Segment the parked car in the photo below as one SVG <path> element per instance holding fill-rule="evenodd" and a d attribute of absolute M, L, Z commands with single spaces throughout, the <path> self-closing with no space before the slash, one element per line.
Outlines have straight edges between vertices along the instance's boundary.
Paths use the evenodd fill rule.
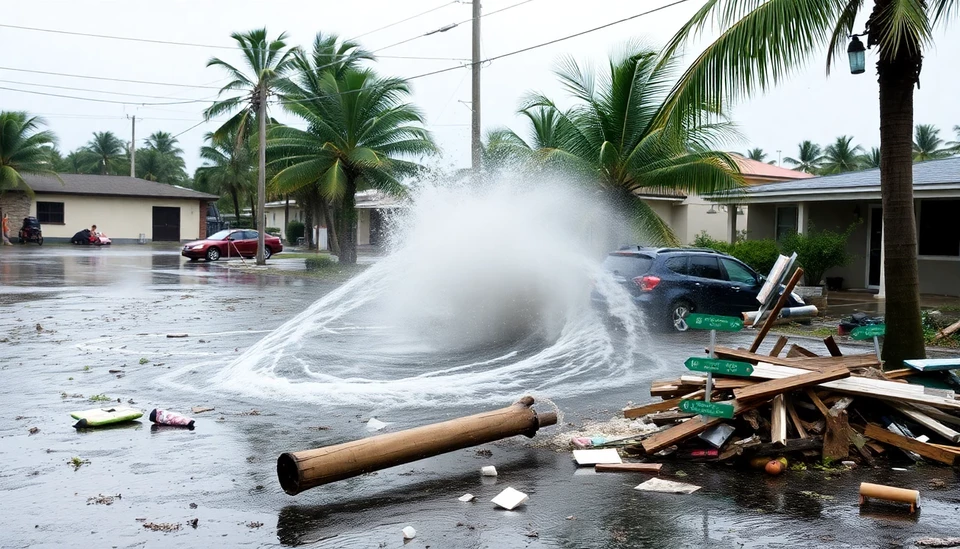
<path fill-rule="evenodd" d="M 222 257 L 242 257 L 251 258 L 256 255 L 257 249 L 258 231 L 246 229 L 226 229 L 213 234 L 206 239 L 190 242 L 184 245 L 181 254 L 193 261 L 203 258 L 209 261 L 216 261 Z M 268 258 L 284 249 L 279 238 L 271 235 L 265 235 L 265 244 L 264 255 Z"/>
<path fill-rule="evenodd" d="M 692 312 L 740 317 L 744 311 L 757 311 L 760 306 L 757 297 L 765 278 L 734 257 L 707 249 L 681 248 L 646 248 L 637 246 L 610 252 L 603 265 L 627 290 L 650 319 L 679 331 L 687 331 L 686 316 Z M 792 292 L 786 306 L 794 307 L 803 305 L 803 300 Z M 595 294 L 594 300 L 603 300 Z"/>

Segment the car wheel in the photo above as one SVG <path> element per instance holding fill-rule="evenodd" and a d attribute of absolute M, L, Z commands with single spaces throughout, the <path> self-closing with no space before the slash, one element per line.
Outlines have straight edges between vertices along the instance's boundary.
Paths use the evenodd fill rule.
<path fill-rule="evenodd" d="M 693 306 L 688 301 L 683 300 L 675 302 L 671 307 L 670 312 L 671 321 L 675 330 L 679 332 L 684 332 L 688 330 L 689 326 L 686 321 L 686 317 L 694 310 Z"/>
<path fill-rule="evenodd" d="M 41 246 L 43 245 L 43 238 L 41 235 L 37 240 L 38 245 Z"/>
<path fill-rule="evenodd" d="M 210 247 L 206 253 L 206 257 L 207 261 L 217 261 L 221 257 L 219 249 L 215 247 Z"/>
<path fill-rule="evenodd" d="M 264 253 L 264 260 L 268 259 L 272 256 L 272 252 L 269 246 L 265 246 Z"/>

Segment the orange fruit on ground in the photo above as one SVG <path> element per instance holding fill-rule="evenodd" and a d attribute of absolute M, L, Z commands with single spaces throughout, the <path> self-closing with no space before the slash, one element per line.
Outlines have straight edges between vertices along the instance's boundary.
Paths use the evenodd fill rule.
<path fill-rule="evenodd" d="M 781 461 L 777 460 L 772 460 L 767 463 L 765 467 L 765 471 L 769 474 L 774 475 L 779 475 L 783 470 L 783 465 Z"/>

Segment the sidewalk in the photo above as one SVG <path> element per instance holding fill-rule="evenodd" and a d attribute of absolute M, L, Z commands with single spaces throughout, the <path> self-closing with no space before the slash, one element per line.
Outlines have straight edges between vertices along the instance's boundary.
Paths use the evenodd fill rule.
<path fill-rule="evenodd" d="M 860 291 L 834 291 L 828 293 L 826 310 L 821 312 L 821 317 L 832 318 L 845 318 L 856 312 L 862 312 L 872 316 L 882 316 L 885 312 L 885 300 L 876 298 L 876 292 Z M 921 307 L 925 310 L 941 310 L 945 312 L 960 313 L 960 297 L 928 295 L 921 295 Z"/>

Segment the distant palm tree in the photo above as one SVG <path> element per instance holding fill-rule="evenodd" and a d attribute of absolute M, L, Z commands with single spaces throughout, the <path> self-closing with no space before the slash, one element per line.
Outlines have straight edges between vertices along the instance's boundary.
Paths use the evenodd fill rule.
<path fill-rule="evenodd" d="M 509 128 L 498 128 L 488 132 L 482 151 L 484 168 L 509 167 L 515 168 L 528 167 L 538 168 L 549 155 L 560 148 L 558 128 L 561 117 L 557 110 L 535 106 L 518 112 L 527 119 L 528 125 L 529 143 Z"/>
<path fill-rule="evenodd" d="M 915 129 L 915 135 L 913 143 L 913 158 L 915 162 L 946 158 L 951 156 L 951 151 L 940 147 L 943 145 L 943 140 L 939 138 L 939 129 L 935 126 L 931 124 L 918 124 Z"/>
<path fill-rule="evenodd" d="M 45 122 L 37 117 L 30 117 L 26 112 L 14 111 L 0 111 L 0 194 L 7 190 L 23 188 L 28 194 L 32 192 L 24 180 L 22 175 L 47 175 L 59 178 L 52 163 L 49 148 L 56 144 L 56 137 L 51 131 L 38 129 Z"/>
<path fill-rule="evenodd" d="M 90 163 L 89 159 L 90 153 L 81 147 L 68 153 L 61 161 L 56 168 L 58 172 L 63 173 L 81 174 L 87 172 Z"/>
<path fill-rule="evenodd" d="M 784 161 L 794 166 L 794 170 L 812 174 L 818 173 L 820 166 L 824 158 L 820 146 L 808 140 L 805 140 L 798 145 L 799 153 L 798 158 L 785 157 Z"/>
<path fill-rule="evenodd" d="M 146 146 L 142 149 L 138 150 L 136 172 L 138 177 L 167 184 L 175 184 L 184 182 L 187 178 L 184 160 L 182 156 L 183 152 L 177 145 L 177 139 L 167 132 L 159 131 L 151 135 L 145 140 Z"/>
<path fill-rule="evenodd" d="M 859 161 L 859 155 L 863 153 L 861 145 L 851 146 L 853 136 L 839 136 L 835 142 L 827 146 L 824 151 L 824 160 L 821 166 L 821 172 L 824 174 L 834 174 L 855 171 L 861 168 Z"/>
<path fill-rule="evenodd" d="M 748 150 L 745 156 L 746 158 L 757 161 L 764 162 L 767 155 L 761 148 L 755 148 Z"/>
<path fill-rule="evenodd" d="M 246 141 L 238 143 L 234 135 L 229 134 L 222 139 L 217 139 L 214 133 L 208 133 L 205 137 L 207 144 L 201 147 L 200 156 L 204 163 L 195 173 L 195 187 L 199 190 L 222 196 L 229 196 L 232 201 L 237 222 L 241 219 L 241 202 L 256 193 L 256 184 L 255 155 Z"/>
<path fill-rule="evenodd" d="M 93 137 L 84 148 L 87 154 L 83 155 L 86 167 L 85 172 L 98 173 L 102 175 L 123 173 L 125 157 L 125 144 L 110 131 L 105 132 L 94 132 Z"/>
<path fill-rule="evenodd" d="M 264 255 L 264 223 L 266 162 L 265 157 L 268 96 L 274 93 L 275 87 L 289 68 L 292 60 L 291 52 L 284 41 L 286 34 L 282 33 L 274 40 L 268 40 L 266 28 L 240 33 L 234 33 L 230 36 L 237 42 L 245 62 L 245 72 L 218 58 L 212 58 L 206 65 L 222 67 L 233 80 L 225 85 L 220 91 L 221 95 L 234 92 L 243 93 L 217 101 L 203 113 L 208 120 L 218 115 L 238 111 L 214 133 L 221 140 L 229 134 L 235 135 L 238 144 L 247 138 L 255 122 L 258 126 L 258 156 L 257 206 L 255 213 L 258 241 L 256 263 L 263 266 L 266 262 Z"/>
<path fill-rule="evenodd" d="M 864 154 L 860 155 L 859 160 L 861 167 L 865 169 L 868 168 L 880 168 L 880 149 L 877 147 L 872 147 L 870 151 Z"/>
<path fill-rule="evenodd" d="M 960 125 L 956 125 L 952 128 L 957 137 L 957 141 L 951 141 L 946 143 L 946 145 L 953 154 L 960 154 Z"/>

